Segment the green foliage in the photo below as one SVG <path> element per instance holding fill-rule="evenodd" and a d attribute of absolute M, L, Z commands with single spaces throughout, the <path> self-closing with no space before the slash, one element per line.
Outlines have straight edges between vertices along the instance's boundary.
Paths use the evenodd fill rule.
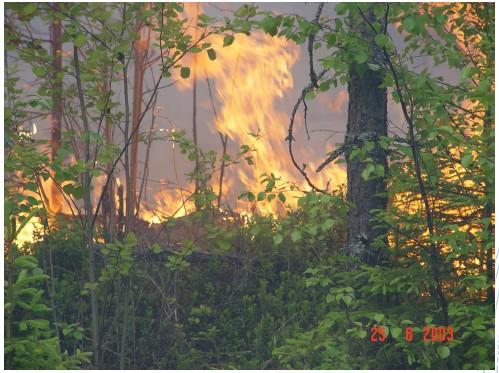
<path fill-rule="evenodd" d="M 14 283 L 5 282 L 6 303 L 5 304 L 6 326 L 9 330 L 5 342 L 5 360 L 7 369 L 78 369 L 83 364 L 89 364 L 89 354 L 78 350 L 74 355 L 69 355 L 67 351 L 61 353 L 58 339 L 55 335 L 48 317 L 50 309 L 43 301 L 43 281 L 48 277 L 38 265 L 36 258 L 27 255 L 17 257 L 8 271 L 12 271 L 16 279 Z"/>
<path fill-rule="evenodd" d="M 225 35 L 224 37 L 223 46 L 225 47 L 230 45 L 234 42 L 235 38 L 233 35 Z"/>
<path fill-rule="evenodd" d="M 101 251 L 105 257 L 106 266 L 102 271 L 99 280 L 101 282 L 108 281 L 117 277 L 127 277 L 133 264 L 133 251 L 137 245 L 137 241 L 135 235 L 132 233 L 128 233 L 123 241 L 124 242 L 117 241 L 108 244 Z M 88 285 L 92 287 L 92 284 Z"/>
<path fill-rule="evenodd" d="M 190 75 L 190 71 L 189 67 L 182 67 L 180 73 L 182 78 L 187 79 Z"/>
<path fill-rule="evenodd" d="M 7 78 L 6 91 L 11 104 L 6 108 L 5 127 L 5 168 L 6 176 L 4 211 L 5 243 L 5 279 L 4 283 L 5 299 L 5 364 L 7 369 L 77 369 L 88 364 L 90 354 L 79 349 L 71 352 L 61 348 L 59 339 L 56 335 L 54 325 L 51 321 L 51 310 L 47 305 L 44 287 L 48 277 L 39 266 L 36 258 L 30 255 L 20 255 L 20 251 L 32 253 L 33 247 L 26 244 L 19 250 L 15 242 L 22 229 L 33 219 L 45 220 L 47 216 L 45 207 L 42 203 L 40 177 L 46 181 L 50 176 L 47 168 L 48 158 L 46 154 L 38 151 L 37 147 L 42 142 L 35 142 L 21 124 L 27 114 L 28 104 L 18 96 L 22 92 L 16 88 L 16 78 Z M 24 15 L 32 15 L 36 8 L 29 4 L 30 11 L 22 10 Z"/>
<path fill-rule="evenodd" d="M 481 322 L 491 325 L 493 294 L 493 266 L 491 254 L 494 236 L 492 231 L 494 140 L 494 109 L 491 101 L 494 83 L 494 30 L 493 7 L 481 4 L 381 4 L 342 3 L 336 5 L 337 19 L 317 25 L 298 15 L 277 16 L 256 10 L 244 15 L 254 28 L 304 44 L 317 32 L 316 40 L 323 40 L 327 49 L 320 61 L 326 73 L 318 88 L 307 93 L 306 99 L 311 100 L 330 88 L 347 82 L 351 70 L 361 74 L 367 69 L 379 70 L 384 76 L 383 86 L 391 89 L 393 103 L 406 106 L 414 126 L 414 146 L 409 134 L 378 139 L 379 145 L 390 154 L 390 167 L 374 164 L 368 153 L 376 145 L 368 141 L 350 151 L 350 157 L 360 159 L 364 165 L 362 175 L 364 179 L 387 177 L 388 183 L 389 211 L 376 211 L 378 223 L 388 228 L 387 262 L 383 268 L 362 268 L 358 282 L 353 278 L 338 285 L 333 278 L 344 273 L 335 264 L 333 276 L 324 276 L 324 266 L 311 267 L 307 273 L 307 284 L 345 286 L 355 290 L 355 296 L 337 306 L 349 309 L 345 314 L 333 313 L 326 318 L 329 328 L 339 319 L 342 326 L 359 321 L 367 329 L 367 319 L 355 318 L 355 309 L 383 311 L 383 320 L 397 343 L 383 345 L 384 360 L 376 357 L 378 353 L 367 343 L 353 348 L 349 334 L 357 335 L 353 329 L 329 329 L 319 322 L 315 328 L 306 328 L 275 351 L 275 355 L 286 367 L 335 369 L 362 368 L 426 368 L 493 367 L 491 331 Z M 434 291 L 436 270 L 445 290 L 445 296 L 450 303 L 448 313 L 449 323 L 461 330 L 463 339 L 441 346 L 419 343 L 408 345 L 399 339 L 402 326 L 398 325 L 397 312 L 406 312 L 405 321 L 414 320 L 423 325 L 422 314 L 431 313 L 441 324 L 443 310 Z M 451 82 L 426 69 L 415 69 L 416 59 L 423 55 L 431 56 L 434 64 L 461 71 L 460 76 Z M 307 233 L 303 226 L 297 225 L 277 232 L 273 238 L 274 245 L 302 245 Z M 432 231 L 429 236 L 426 213 L 422 208 L 421 187 L 415 179 L 416 162 L 421 169 L 424 189 L 430 206 Z M 385 34 L 382 21 L 386 17 L 388 24 L 396 23 L 405 40 L 396 49 L 391 32 Z M 374 31 L 374 40 L 359 39 L 350 27 L 355 21 Z M 465 327 L 458 326 L 466 321 L 457 317 L 456 310 L 462 308 L 469 318 Z M 327 296 L 331 303 L 346 296 L 335 290 Z M 481 327 L 478 348 L 469 338 L 476 330 Z M 368 61 L 371 48 L 378 48 L 379 60 Z M 248 200 L 263 200 L 261 193 L 247 194 Z M 375 16 L 372 22 L 365 21 L 368 9 Z M 488 316 L 481 319 L 473 315 L 478 309 Z M 363 357 L 357 361 L 351 350 Z M 436 247 L 437 254 L 432 254 L 430 247 Z M 379 297 L 384 300 L 382 304 L 372 297 Z"/>

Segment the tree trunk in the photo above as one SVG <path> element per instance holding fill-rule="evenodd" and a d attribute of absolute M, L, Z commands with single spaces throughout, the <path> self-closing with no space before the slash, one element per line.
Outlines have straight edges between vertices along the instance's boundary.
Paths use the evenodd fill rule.
<path fill-rule="evenodd" d="M 487 299 L 490 304 L 494 304 L 495 298 L 495 257 L 494 238 L 495 226 L 494 222 L 495 210 L 494 199 L 495 183 L 493 179 L 492 182 L 485 181 L 485 193 L 491 195 L 487 199 L 483 211 L 483 218 L 488 220 L 485 249 L 486 253 L 486 272 L 488 281 L 487 294 Z M 494 145 L 494 123 L 495 115 L 494 106 L 487 105 L 483 126 L 483 135 L 487 142 L 486 147 L 487 155 L 490 159 L 494 159 L 495 148 Z M 494 35 L 494 13 L 489 12 L 489 10 L 486 6 L 486 11 L 484 19 L 484 30 L 490 35 Z M 486 55 L 486 66 L 490 67 L 494 66 L 494 52 L 492 51 L 491 55 Z M 489 94 L 493 95 L 493 88 Z"/>
<path fill-rule="evenodd" d="M 120 370 L 124 370 L 125 368 L 126 345 L 127 332 L 128 328 L 128 308 L 129 286 L 130 282 L 128 279 L 128 283 L 125 284 L 124 315 L 122 330 L 120 349 Z"/>
<path fill-rule="evenodd" d="M 102 192 L 106 193 L 107 204 L 107 208 L 103 210 L 106 231 L 105 229 L 106 242 L 112 242 L 116 237 L 116 214 L 115 191 L 115 184 L 113 174 L 113 160 L 110 160 L 106 166 L 106 171 L 110 181 L 107 190 Z M 109 113 L 105 113 L 105 129 L 104 127 L 105 142 L 108 147 L 112 146 L 113 140 L 113 132 L 111 118 L 109 117 Z M 104 66 L 103 70 L 104 82 L 102 92 L 104 98 L 107 94 L 107 89 L 106 85 L 109 80 L 109 70 L 107 66 Z"/>
<path fill-rule="evenodd" d="M 144 65 L 149 43 L 149 32 L 140 22 L 136 26 L 136 31 L 140 34 L 140 38 L 135 40 L 134 47 L 135 62 L 134 63 L 133 110 L 132 115 L 132 132 L 133 134 L 130 145 L 130 195 L 127 192 L 126 213 L 128 224 L 126 228 L 127 232 L 135 230 L 135 213 L 137 197 L 138 154 L 139 136 L 139 129 L 142 109 L 143 91 Z"/>
<path fill-rule="evenodd" d="M 486 237 L 483 249 L 486 253 L 486 272 L 488 281 L 487 292 L 487 298 L 489 303 L 493 304 L 495 299 L 494 288 L 494 276 L 495 272 L 494 267 L 494 244 L 493 246 L 494 238 L 494 222 L 493 215 L 495 215 L 494 208 L 494 183 L 485 182 L 485 193 L 490 195 L 487 199 L 483 211 L 483 217 L 488 223 L 486 231 Z M 484 136 L 487 140 L 487 154 L 492 160 L 494 156 L 494 145 L 491 140 L 492 126 L 492 114 L 490 108 L 486 113 L 486 117 L 484 121 Z"/>
<path fill-rule="evenodd" d="M 379 137 L 387 135 L 387 90 L 379 87 L 383 79 L 382 71 L 369 69 L 367 64 L 382 60 L 381 56 L 374 43 L 374 35 L 371 29 L 359 19 L 351 23 L 352 32 L 359 34 L 360 38 L 367 41 L 371 48 L 369 57 L 364 65 L 355 65 L 350 68 L 348 85 L 349 99 L 347 129 L 345 143 L 357 143 L 357 147 L 361 147 L 368 141 L 375 142 L 375 146 L 364 159 L 350 158 L 351 150 L 346 153 L 348 187 L 347 198 L 351 206 L 348 212 L 347 245 L 347 254 L 358 257 L 365 263 L 374 264 L 380 262 L 380 250 L 373 245 L 376 237 L 385 236 L 386 232 L 383 228 L 376 228 L 371 209 L 387 209 L 386 186 L 385 177 L 377 177 L 373 179 L 365 180 L 362 176 L 362 172 L 367 165 L 362 161 L 371 156 L 375 164 L 382 165 L 386 175 L 387 165 L 387 154 L 376 142 Z M 366 13 L 374 21 L 374 15 L 370 7 Z"/>
<path fill-rule="evenodd" d="M 55 18 L 51 23 L 50 32 L 51 49 L 53 58 L 52 83 L 52 97 L 51 120 L 51 138 L 50 142 L 51 152 L 51 159 L 53 162 L 61 145 L 61 129 L 63 108 L 62 95 L 62 80 L 59 76 L 62 70 L 62 33 L 61 22 Z M 50 198 L 50 203 L 49 207 L 51 211 L 55 213 L 60 212 L 61 208 L 61 195 L 55 182 L 51 179 L 49 192 Z"/>
<path fill-rule="evenodd" d="M 83 191 L 83 198 L 85 213 L 84 245 L 89 255 L 89 282 L 91 283 L 90 294 L 92 329 L 92 341 L 93 359 L 94 363 L 93 368 L 98 369 L 99 365 L 99 339 L 98 310 L 97 297 L 95 289 L 96 283 L 96 266 L 95 249 L 93 243 L 93 212 L 91 196 L 91 181 L 90 172 L 88 169 L 91 157 L 90 144 L 90 131 L 85 104 L 82 84 L 80 76 L 80 69 L 78 55 L 78 48 L 74 45 L 74 57 L 75 73 L 76 77 L 78 94 L 84 128 L 84 157 L 86 169 L 81 175 Z"/>
<path fill-rule="evenodd" d="M 117 232 L 117 236 L 118 240 L 122 241 L 123 239 L 124 228 L 125 224 L 124 209 L 124 194 L 123 185 L 120 185 L 118 179 L 118 196 L 119 200 L 118 205 L 118 213 Z"/>
<path fill-rule="evenodd" d="M 199 152 L 198 148 L 197 123 L 197 55 L 193 55 L 193 60 L 193 113 L 192 120 L 193 130 L 192 128 L 193 136 L 193 140 L 195 148 L 195 161 L 194 180 L 195 184 L 194 199 L 196 210 L 199 210 L 204 206 L 201 200 L 200 191 L 202 191 L 203 187 L 201 178 L 204 176 L 200 167 Z M 195 29 L 194 34 L 194 41 L 198 39 L 198 27 L 197 27 L 199 11 L 199 2 L 196 5 L 196 11 L 194 19 L 194 25 Z"/>

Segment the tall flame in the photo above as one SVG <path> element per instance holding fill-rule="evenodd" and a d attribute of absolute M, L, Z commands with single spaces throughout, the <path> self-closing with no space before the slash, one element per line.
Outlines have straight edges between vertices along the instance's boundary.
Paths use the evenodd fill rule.
<path fill-rule="evenodd" d="M 291 70 L 300 57 L 300 47 L 282 38 L 273 37 L 257 31 L 250 36 L 237 34 L 234 44 L 223 48 L 224 35 L 212 35 L 206 40 L 217 53 L 216 61 L 212 61 L 206 53 L 199 53 L 182 61 L 183 65 L 190 65 L 195 72 L 188 80 L 178 77 L 176 87 L 183 90 L 192 89 L 194 76 L 203 85 L 208 78 L 213 84 L 216 102 L 220 103 L 210 130 L 229 136 L 230 147 L 238 149 L 244 144 L 254 149 L 239 160 L 239 164 L 231 164 L 226 167 L 223 180 L 223 201 L 237 201 L 234 210 L 248 214 L 255 212 L 280 214 L 285 211 L 285 205 L 277 198 L 261 201 L 256 204 L 236 199 L 240 193 L 248 190 L 257 193 L 265 190 L 261 176 L 274 174 L 277 179 L 283 180 L 275 187 L 283 187 L 282 192 L 286 197 L 286 204 L 295 205 L 295 198 L 299 193 L 290 189 L 286 182 L 293 183 L 298 189 L 309 190 L 308 185 L 292 164 L 285 139 L 287 135 L 291 108 L 279 109 L 284 101 L 293 103 L 297 98 L 293 92 L 294 82 Z M 167 189 L 163 189 L 155 195 L 154 203 L 143 203 L 139 210 L 141 219 L 156 223 L 168 217 L 187 215 L 195 209 L 188 190 L 181 190 L 179 184 Z M 331 178 L 337 185 L 345 182 L 345 172 L 341 167 L 333 165 L 319 174 L 309 171 L 315 184 L 323 188 Z M 197 16 L 201 10 L 199 4 L 185 3 L 185 14 L 188 26 L 187 31 L 194 39 L 201 34 L 196 25 Z M 296 156 L 308 164 L 307 170 L 314 170 L 316 165 L 310 161 L 319 155 L 310 150 L 296 145 Z M 95 209 L 106 178 L 102 176 L 93 178 L 93 204 Z M 210 182 L 214 191 L 218 192 L 219 174 L 214 174 Z M 297 118 L 295 127 L 298 131 L 304 123 Z M 61 212 L 70 214 L 69 210 L 63 207 Z M 251 165 L 247 163 L 246 157 L 251 157 Z"/>
<path fill-rule="evenodd" d="M 306 182 L 292 165 L 285 140 L 290 119 L 290 111 L 280 111 L 276 108 L 284 97 L 289 103 L 297 98 L 287 94 L 293 89 L 294 85 L 291 69 L 301 56 L 299 47 L 282 38 L 272 37 L 258 31 L 249 36 L 238 34 L 233 44 L 223 48 L 224 35 L 213 35 L 202 42 L 209 42 L 217 53 L 216 61 L 212 61 L 206 53 L 199 53 L 190 61 L 183 62 L 195 66 L 197 73 L 189 79 L 178 79 L 177 87 L 184 90 L 192 88 L 194 79 L 198 79 L 201 85 L 209 79 L 215 83 L 217 101 L 221 103 L 215 117 L 213 130 L 228 136 L 230 141 L 240 146 L 245 145 L 256 151 L 245 154 L 245 158 L 251 156 L 251 166 L 243 159 L 236 165 L 232 165 L 226 168 L 223 183 L 224 198 L 234 201 L 239 193 L 245 191 L 260 192 L 265 190 L 265 186 L 261 184 L 261 176 L 272 174 L 284 181 L 293 182 L 302 190 L 310 189 Z M 235 209 L 240 212 L 283 213 L 285 209 L 284 204 L 276 198 L 271 201 L 264 200 L 255 205 L 239 200 Z M 324 187 L 329 179 L 333 179 L 335 184 L 343 183 L 346 177 L 344 169 L 333 165 L 320 174 L 312 175 L 315 184 Z M 185 15 L 188 20 L 189 30 L 195 38 L 196 32 L 195 21 L 199 7 L 195 4 L 185 3 Z M 307 169 L 314 169 L 315 165 L 308 161 L 314 157 L 311 150 L 297 149 L 298 156 L 309 163 Z M 294 197 L 298 194 L 289 190 L 282 191 L 287 198 L 286 203 L 294 204 Z M 160 206 L 169 196 L 162 191 L 155 199 Z M 217 193 L 219 175 L 215 174 L 211 181 L 213 189 Z M 298 128 L 302 123 L 296 122 Z"/>

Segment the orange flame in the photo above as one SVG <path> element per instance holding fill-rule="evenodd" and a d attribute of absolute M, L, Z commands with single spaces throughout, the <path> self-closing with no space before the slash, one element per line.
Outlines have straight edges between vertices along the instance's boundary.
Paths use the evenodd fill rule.
<path fill-rule="evenodd" d="M 178 87 L 183 90 L 192 88 L 194 79 L 197 78 L 201 84 L 208 78 L 215 83 L 217 99 L 222 104 L 215 118 L 214 130 L 228 136 L 231 141 L 239 146 L 247 145 L 256 151 L 244 156 L 251 156 L 252 165 L 248 165 L 243 158 L 238 164 L 226 168 L 223 183 L 224 198 L 234 200 L 238 194 L 246 190 L 258 193 L 265 190 L 265 186 L 261 184 L 261 176 L 273 174 L 284 181 L 298 181 L 297 186 L 304 191 L 310 189 L 299 173 L 293 167 L 285 140 L 290 118 L 290 112 L 283 112 L 276 109 L 277 105 L 294 86 L 291 69 L 298 60 L 300 53 L 299 47 L 282 38 L 272 37 L 258 31 L 249 36 L 238 34 L 234 43 L 227 47 L 223 47 L 224 35 L 213 35 L 203 42 L 209 42 L 218 55 L 213 62 L 206 53 L 195 54 L 190 63 L 197 72 L 188 79 L 182 79 L 178 76 Z M 284 204 L 275 198 L 270 203 L 267 199 L 256 204 L 238 200 L 235 210 L 239 212 L 282 213 L 286 210 Z M 340 166 L 334 165 L 319 174 L 311 176 L 317 185 L 324 187 L 330 178 L 337 185 L 345 182 L 346 176 L 345 171 Z M 195 24 L 199 8 L 198 4 L 185 3 L 185 15 L 188 20 L 189 31 L 195 39 L 197 34 Z M 165 202 L 172 195 L 161 192 L 156 197 L 157 206 L 165 206 Z M 286 202 L 295 205 L 295 198 L 299 193 L 295 191 L 285 190 Z M 311 151 L 301 150 L 298 156 L 306 161 L 314 158 Z M 218 190 L 218 181 L 219 175 L 215 174 L 211 181 L 214 192 Z M 308 169 L 315 169 L 315 165 L 309 162 Z M 145 214 L 141 217 L 151 220 L 150 214 Z M 287 100 L 295 101 L 296 97 L 286 97 Z M 302 124 L 297 120 L 296 127 Z"/>

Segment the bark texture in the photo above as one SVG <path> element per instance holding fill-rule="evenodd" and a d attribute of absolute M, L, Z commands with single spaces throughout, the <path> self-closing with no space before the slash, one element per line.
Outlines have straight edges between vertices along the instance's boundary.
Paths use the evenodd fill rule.
<path fill-rule="evenodd" d="M 195 161 L 194 178 L 195 186 L 194 199 L 196 210 L 200 210 L 203 206 L 201 199 L 200 193 L 204 188 L 202 177 L 204 176 L 200 167 L 200 159 L 197 126 L 197 90 L 198 60 L 196 55 L 194 55 L 192 69 L 193 67 L 193 122 L 193 140 L 195 148 Z M 194 33 L 194 40 L 197 40 L 199 32 L 197 25 L 200 8 L 198 3 L 195 8 L 195 14 L 193 22 L 195 28 Z"/>
<path fill-rule="evenodd" d="M 103 187 L 102 194 L 103 192 L 102 201 L 102 213 L 104 220 L 105 231 L 104 233 L 106 242 L 110 242 L 114 241 L 116 234 L 116 210 L 115 195 L 116 191 L 113 173 L 113 160 L 110 160 L 106 165 L 106 172 L 110 180 L 107 188 Z M 109 108 L 105 114 L 104 121 L 105 126 L 104 129 L 105 144 L 110 148 L 113 144 L 113 125 L 110 116 L 110 111 Z M 109 69 L 107 65 L 103 67 L 103 81 L 101 85 L 101 91 L 102 97 L 106 97 L 108 88 L 108 84 L 110 77 Z"/>
<path fill-rule="evenodd" d="M 358 257 L 364 262 L 374 264 L 380 262 L 380 251 L 372 246 L 376 237 L 385 234 L 384 229 L 376 228 L 371 209 L 386 209 L 387 203 L 385 177 L 380 177 L 367 181 L 363 179 L 362 172 L 366 166 L 363 160 L 371 157 L 375 164 L 383 165 L 386 175 L 387 165 L 387 154 L 376 142 L 379 137 L 387 135 L 387 93 L 385 88 L 378 88 L 383 81 L 382 71 L 369 69 L 367 63 L 374 63 L 382 58 L 374 43 L 374 35 L 371 29 L 359 20 L 352 20 L 351 27 L 352 32 L 356 33 L 370 45 L 370 54 L 365 67 L 358 65 L 352 66 L 349 74 L 350 78 L 348 86 L 349 100 L 347 130 L 345 143 L 357 143 L 359 148 L 367 141 L 375 141 L 375 147 L 364 159 L 350 157 L 351 151 L 346 152 L 348 188 L 347 197 L 352 206 L 348 212 L 347 247 L 347 254 Z M 374 21 L 374 16 L 370 8 L 366 13 Z"/>
<path fill-rule="evenodd" d="M 51 24 L 50 30 L 51 52 L 53 60 L 52 87 L 52 97 L 51 120 L 51 138 L 50 142 L 51 150 L 51 160 L 54 160 L 61 145 L 61 129 L 63 108 L 62 91 L 62 80 L 59 76 L 59 74 L 62 70 L 62 29 L 60 21 L 56 19 Z M 61 201 L 61 195 L 55 182 L 51 179 L 50 184 L 50 205 L 49 207 L 52 212 L 57 213 L 61 211 L 62 204 Z"/>
<path fill-rule="evenodd" d="M 135 30 L 140 34 L 140 38 L 135 40 L 134 47 L 135 62 L 134 67 L 133 107 L 132 118 L 132 132 L 133 134 L 130 146 L 130 152 L 131 156 L 130 165 L 130 195 L 127 195 L 127 202 L 126 206 L 128 222 L 127 231 L 133 232 L 135 229 L 135 220 L 137 196 L 138 157 L 139 137 L 139 129 L 142 111 L 143 91 L 143 84 L 145 68 L 145 61 L 148 49 L 150 34 L 150 30 L 138 22 Z"/>
<path fill-rule="evenodd" d="M 93 243 L 93 211 L 91 195 L 91 179 L 89 170 L 85 170 L 81 175 L 83 190 L 83 199 L 85 211 L 84 243 L 85 247 L 89 254 L 89 281 L 92 285 L 96 283 L 96 266 L 95 249 Z M 90 140 L 89 133 L 90 133 L 84 96 L 84 92 L 80 75 L 79 55 L 78 48 L 74 45 L 74 61 L 75 71 L 79 101 L 84 129 L 84 156 L 85 164 L 88 165 L 91 158 Z M 96 290 L 92 287 L 90 290 L 91 313 L 92 345 L 93 358 L 94 362 L 93 368 L 98 369 L 100 361 L 99 356 L 100 349 L 99 342 L 99 326 L 98 322 L 99 318 Z"/>

